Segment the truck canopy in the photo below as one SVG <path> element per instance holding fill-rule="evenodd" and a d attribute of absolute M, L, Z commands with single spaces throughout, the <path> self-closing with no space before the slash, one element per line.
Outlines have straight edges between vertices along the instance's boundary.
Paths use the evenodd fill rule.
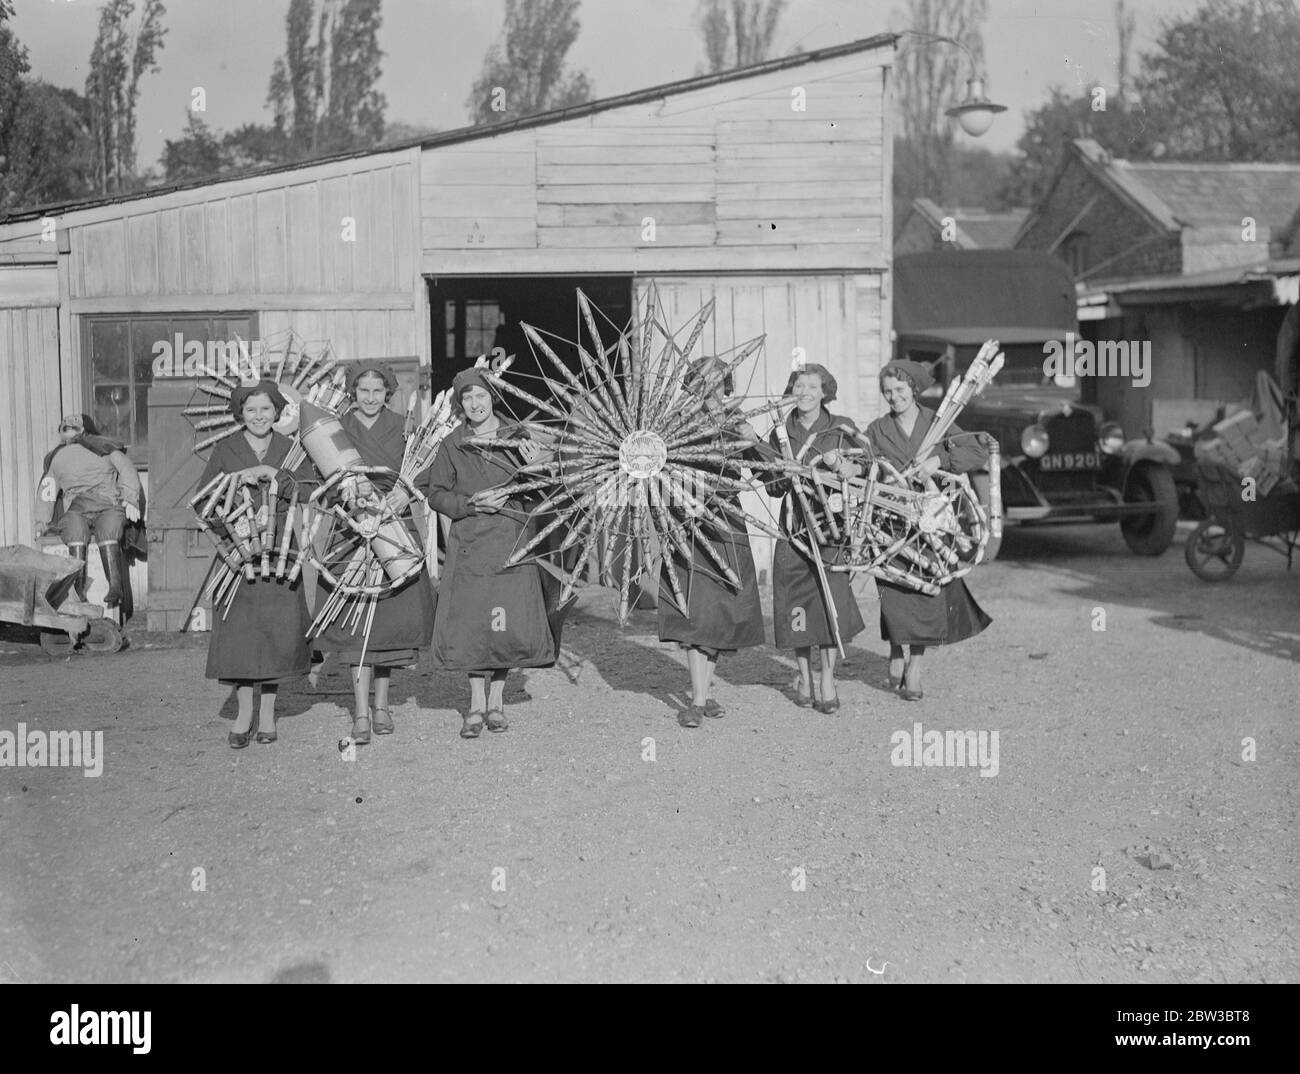
<path fill-rule="evenodd" d="M 922 338 L 956 346 L 976 345 L 993 338 L 1004 344 L 1039 343 L 1077 331 L 1076 296 L 1073 277 L 1067 265 L 1055 256 L 1037 251 L 1003 250 L 976 250 L 968 251 L 939 251 L 900 255 L 894 262 L 893 328 L 899 337 Z"/>

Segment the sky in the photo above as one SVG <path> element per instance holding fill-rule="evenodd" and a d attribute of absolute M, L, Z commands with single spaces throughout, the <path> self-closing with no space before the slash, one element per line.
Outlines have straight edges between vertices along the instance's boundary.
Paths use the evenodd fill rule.
<path fill-rule="evenodd" d="M 269 123 L 265 92 L 274 58 L 283 52 L 288 0 L 167 0 L 166 34 L 157 72 L 142 77 L 138 110 L 139 167 L 155 166 L 165 140 L 182 134 L 194 86 L 205 89 L 208 125 L 221 132 L 248 122 Z M 1023 115 L 1043 102 L 1051 85 L 1081 88 L 1114 84 L 1116 48 L 1112 0 L 991 0 L 984 32 L 987 95 L 1009 108 L 977 144 L 995 151 L 1011 151 L 1024 128 Z M 384 0 L 380 45 L 384 53 L 379 89 L 388 97 L 387 120 L 447 130 L 467 125 L 465 100 L 486 51 L 502 30 L 504 0 Z M 584 0 L 578 13 L 583 29 L 568 56 L 570 67 L 587 71 L 599 99 L 698 74 L 703 60 L 701 37 L 693 22 L 698 0 Z M 17 0 L 13 29 L 28 50 L 33 76 L 82 91 L 103 0 Z M 855 40 L 906 25 L 902 0 L 789 0 L 772 55 L 785 55 L 797 44 L 806 51 Z M 1136 52 L 1151 48 L 1163 20 L 1195 11 L 1201 0 L 1129 0 L 1137 21 Z"/>

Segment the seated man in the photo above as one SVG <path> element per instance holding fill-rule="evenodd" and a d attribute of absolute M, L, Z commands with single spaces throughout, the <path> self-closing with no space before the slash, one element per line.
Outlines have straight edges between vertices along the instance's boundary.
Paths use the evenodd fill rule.
<path fill-rule="evenodd" d="M 110 588 L 104 602 L 111 608 L 119 606 L 128 592 L 125 577 L 125 563 L 120 544 L 127 520 L 140 521 L 141 485 L 123 445 L 100 435 L 88 415 L 66 415 L 59 427 L 60 444 L 45 457 L 37 510 L 36 537 L 41 537 L 50 527 L 60 492 L 66 500 L 57 528 L 72 555 L 83 563 L 73 585 L 79 599 L 85 602 L 87 545 L 93 533 Z"/>

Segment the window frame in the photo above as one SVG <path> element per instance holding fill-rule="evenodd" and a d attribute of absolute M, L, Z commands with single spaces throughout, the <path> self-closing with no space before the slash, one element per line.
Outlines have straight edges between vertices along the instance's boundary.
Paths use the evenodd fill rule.
<path fill-rule="evenodd" d="M 94 366 L 92 335 L 95 325 L 122 323 L 127 324 L 126 357 L 132 408 L 133 438 L 127 449 L 127 457 L 139 469 L 147 469 L 149 451 L 147 442 L 139 445 L 134 438 L 134 419 L 137 393 L 142 387 L 145 393 L 152 382 L 141 385 L 136 382 L 133 354 L 134 332 L 136 325 L 143 323 L 172 323 L 180 321 L 205 321 L 210 323 L 216 320 L 246 320 L 248 324 L 248 337 L 250 341 L 260 339 L 259 310 L 233 310 L 135 312 L 82 314 L 79 318 L 80 360 L 83 387 L 81 411 L 94 417 L 96 380 Z"/>

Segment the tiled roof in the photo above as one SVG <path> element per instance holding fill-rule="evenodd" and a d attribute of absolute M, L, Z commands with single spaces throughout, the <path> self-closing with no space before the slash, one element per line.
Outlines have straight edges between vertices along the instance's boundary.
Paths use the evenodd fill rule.
<path fill-rule="evenodd" d="M 941 228 L 943 217 L 952 216 L 958 230 L 956 245 L 964 249 L 1009 249 L 1029 211 L 1025 209 L 1016 209 L 996 213 L 980 208 L 961 208 L 943 209 L 930 199 L 921 197 L 914 200 L 912 208 L 927 219 L 934 228 Z"/>
<path fill-rule="evenodd" d="M 1081 138 L 1074 143 L 1077 150 L 1093 166 L 1101 169 L 1131 198 L 1166 227 L 1240 226 L 1243 217 L 1251 217 L 1276 233 L 1286 228 L 1300 206 L 1300 163 L 1133 162 L 1110 157 L 1094 140 Z"/>

